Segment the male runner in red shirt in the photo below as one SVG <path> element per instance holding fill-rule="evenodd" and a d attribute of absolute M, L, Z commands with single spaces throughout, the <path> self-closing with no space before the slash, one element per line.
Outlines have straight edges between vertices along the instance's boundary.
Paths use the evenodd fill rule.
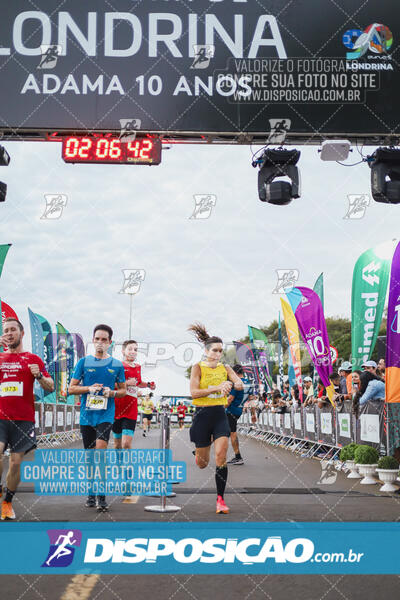
<path fill-rule="evenodd" d="M 184 403 L 180 402 L 179 403 L 177 407 L 178 420 L 179 428 L 183 430 L 184 425 L 184 421 L 187 409 L 186 405 Z"/>
<path fill-rule="evenodd" d="M 5 497 L 1 507 L 1 520 L 8 520 L 15 519 L 15 515 L 12 505 L 12 500 L 20 480 L 20 466 L 25 454 L 36 447 L 35 428 L 34 399 L 33 387 L 35 378 L 45 391 L 54 391 L 54 382 L 46 370 L 43 361 L 37 355 L 24 351 L 22 343 L 24 332 L 22 324 L 14 318 L 7 318 L 4 323 L 3 334 L 0 338 L 0 345 L 8 345 L 8 352 L 0 353 L 0 485 L 1 483 L 3 451 L 9 446 L 10 452 L 9 468 L 6 479 Z"/>
<path fill-rule="evenodd" d="M 125 372 L 127 391 L 127 395 L 121 398 L 115 398 L 115 418 L 113 426 L 114 447 L 117 449 L 128 449 L 132 448 L 132 442 L 138 414 L 137 397 L 137 387 L 144 388 L 148 387 L 154 391 L 156 385 L 152 382 L 143 382 L 141 376 L 141 366 L 135 362 L 138 348 L 137 342 L 133 340 L 127 340 L 122 344 L 123 364 Z"/>

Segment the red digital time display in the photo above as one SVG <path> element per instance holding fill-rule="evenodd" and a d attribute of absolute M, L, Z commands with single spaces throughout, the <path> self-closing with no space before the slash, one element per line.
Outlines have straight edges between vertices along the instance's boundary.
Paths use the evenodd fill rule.
<path fill-rule="evenodd" d="M 160 139 L 156 138 L 137 138 L 133 141 L 122 141 L 118 137 L 106 136 L 71 136 L 69 137 L 63 137 L 62 148 L 62 157 L 65 162 L 70 163 L 85 163 L 130 164 L 157 165 L 161 163 L 161 154 L 162 144 Z"/>

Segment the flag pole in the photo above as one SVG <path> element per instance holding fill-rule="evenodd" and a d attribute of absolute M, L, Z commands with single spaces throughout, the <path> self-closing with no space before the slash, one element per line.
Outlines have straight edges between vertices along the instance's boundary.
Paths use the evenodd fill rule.
<path fill-rule="evenodd" d="M 130 308 L 129 327 L 129 339 L 133 338 L 132 337 L 132 317 L 133 299 L 133 295 L 131 292 L 130 297 Z"/>

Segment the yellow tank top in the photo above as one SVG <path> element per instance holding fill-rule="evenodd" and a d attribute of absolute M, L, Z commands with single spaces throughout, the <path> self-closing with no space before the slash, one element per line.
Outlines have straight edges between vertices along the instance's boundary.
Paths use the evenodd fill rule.
<path fill-rule="evenodd" d="M 227 372 L 224 365 L 220 362 L 216 368 L 208 367 L 203 360 L 199 364 L 201 371 L 201 375 L 199 389 L 206 389 L 209 387 L 218 385 L 224 381 L 227 381 Z M 227 405 L 227 398 L 219 393 L 215 393 L 205 397 L 193 399 L 193 404 L 196 406 L 204 406 Z"/>
<path fill-rule="evenodd" d="M 150 400 L 143 400 L 142 405 L 142 409 L 145 414 L 148 414 L 153 412 L 153 408 L 154 406 L 152 401 Z"/>

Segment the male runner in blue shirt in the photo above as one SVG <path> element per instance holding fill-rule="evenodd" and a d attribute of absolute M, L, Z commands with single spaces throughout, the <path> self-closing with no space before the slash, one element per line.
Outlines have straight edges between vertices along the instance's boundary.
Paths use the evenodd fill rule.
<path fill-rule="evenodd" d="M 242 414 L 244 405 L 248 398 L 249 391 L 251 386 L 246 384 L 244 390 L 238 390 L 232 389 L 227 399 L 228 405 L 226 411 L 231 432 L 230 437 L 233 449 L 236 456 L 226 463 L 232 465 L 242 465 L 244 462 L 239 449 L 239 442 L 237 434 L 237 422 Z M 242 365 L 237 364 L 232 368 L 242 381 L 244 378 L 244 371 Z M 251 408 L 252 423 L 256 422 L 256 414 L 255 409 Z"/>
<path fill-rule="evenodd" d="M 122 362 L 108 355 L 107 351 L 112 342 L 113 331 L 108 325 L 100 324 L 95 327 L 93 335 L 93 342 L 95 349 L 95 356 L 89 355 L 80 359 L 77 364 L 69 388 L 69 394 L 81 395 L 80 426 L 84 449 L 107 449 L 108 443 L 114 420 L 115 410 L 115 403 L 114 398 L 120 398 L 126 395 L 126 389 L 124 369 Z M 97 495 L 97 510 L 107 512 L 108 508 L 104 495 Z M 87 507 L 94 507 L 96 503 L 96 496 L 89 494 L 86 504 Z"/>

